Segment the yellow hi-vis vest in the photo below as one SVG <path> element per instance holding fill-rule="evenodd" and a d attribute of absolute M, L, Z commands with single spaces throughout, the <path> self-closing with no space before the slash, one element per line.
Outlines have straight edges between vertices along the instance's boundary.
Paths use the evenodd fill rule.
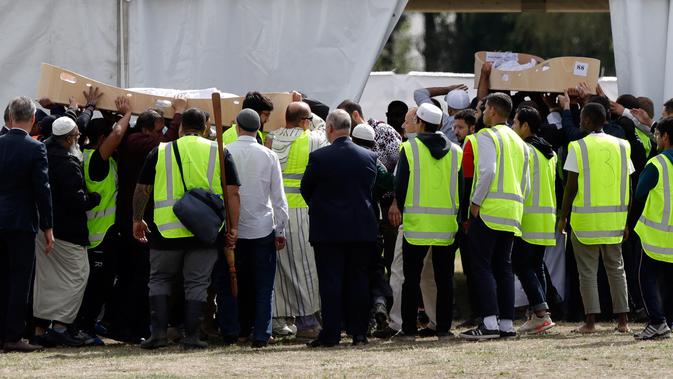
<path fill-rule="evenodd" d="M 669 159 L 663 154 L 659 154 L 648 162 L 652 164 L 658 171 L 658 181 L 655 187 L 650 191 L 642 214 L 635 228 L 636 233 L 639 235 L 643 249 L 647 255 L 656 260 L 666 262 L 673 263 L 673 214 L 672 209 L 673 165 Z"/>
<path fill-rule="evenodd" d="M 108 230 L 115 222 L 117 188 L 117 163 L 111 156 L 107 162 L 109 167 L 107 176 L 101 181 L 93 181 L 90 177 L 89 172 L 91 157 L 95 150 L 86 148 L 83 152 L 84 160 L 84 175 L 86 187 L 88 192 L 97 192 L 101 197 L 100 203 L 92 209 L 86 212 L 87 216 L 87 223 L 89 234 L 89 248 L 95 248 L 103 241 Z"/>
<path fill-rule="evenodd" d="M 626 224 L 630 190 L 629 165 L 630 148 L 628 142 L 609 135 L 598 136 L 594 132 L 581 139 L 570 143 L 568 148 L 573 150 L 576 157 L 579 171 L 578 178 L 578 191 L 573 203 L 570 222 L 573 232 L 579 241 L 586 245 L 609 244 L 618 244 L 622 242 L 623 234 Z"/>
<path fill-rule="evenodd" d="M 289 208 L 306 208 L 308 207 L 300 192 L 300 184 L 308 162 L 310 150 L 310 130 L 305 130 L 299 137 L 292 142 L 288 155 L 288 159 L 283 172 L 283 178 L 284 188 Z"/>
<path fill-rule="evenodd" d="M 154 221 L 162 237 L 167 238 L 177 238 L 192 237 L 193 235 L 179 220 L 173 211 L 173 206 L 185 193 L 180 176 L 180 172 L 174 155 L 172 143 L 160 143 L 158 150 L 158 155 L 154 185 Z M 198 136 L 185 136 L 177 140 L 184 174 L 184 180 L 188 190 L 196 188 L 209 189 L 216 194 L 222 196 L 223 192 L 220 179 L 219 158 L 217 148 L 217 143 Z"/>
<path fill-rule="evenodd" d="M 453 243 L 458 229 L 457 216 L 459 206 L 458 189 L 458 178 L 462 152 L 461 148 L 447 140 L 450 146 L 450 150 L 443 158 L 435 159 L 420 139 L 412 138 L 402 144 L 410 169 L 409 179 L 403 213 L 404 237 L 409 244 L 427 246 L 447 246 Z"/>
<path fill-rule="evenodd" d="M 223 140 L 223 144 L 227 145 L 232 143 L 238 139 L 237 128 L 236 130 L 237 126 L 234 122 L 226 131 L 224 131 L 222 136 Z M 265 140 L 265 136 L 259 129 L 257 133 L 263 144 Z"/>
<path fill-rule="evenodd" d="M 555 185 L 557 156 L 555 155 L 549 159 L 534 147 L 530 146 L 529 160 L 531 188 L 524 202 L 523 215 L 521 224 L 522 234 L 521 238 L 530 244 L 548 246 L 556 246 L 555 234 L 556 216 L 556 200 Z"/>
<path fill-rule="evenodd" d="M 652 142 L 649 136 L 644 132 L 637 127 L 635 129 L 636 134 L 638 138 L 642 143 L 646 151 L 646 157 L 649 157 L 651 152 L 652 146 Z"/>
<path fill-rule="evenodd" d="M 480 217 L 490 229 L 509 232 L 513 232 L 515 236 L 521 236 L 521 222 L 523 214 L 524 195 L 529 187 L 529 149 L 523 140 L 510 128 L 505 125 L 499 125 L 481 130 L 470 140 L 472 145 L 474 157 L 474 177 L 472 191 L 473 192 L 478 179 L 479 169 L 478 137 L 484 134 L 493 140 L 496 152 L 496 172 L 488 192 L 480 207 Z"/>

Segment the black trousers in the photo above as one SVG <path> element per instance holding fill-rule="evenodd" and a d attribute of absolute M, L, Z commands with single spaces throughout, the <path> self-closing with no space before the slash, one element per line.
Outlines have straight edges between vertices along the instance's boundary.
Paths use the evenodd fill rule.
<path fill-rule="evenodd" d="M 403 239 L 403 264 L 404 280 L 402 288 L 401 314 L 402 318 L 402 331 L 408 335 L 414 335 L 418 332 L 416 323 L 420 289 L 420 281 L 424 258 L 431 246 L 413 245 L 408 243 L 406 239 Z M 445 333 L 450 331 L 453 313 L 453 281 L 455 252 L 459 244 L 455 243 L 450 246 L 432 246 L 432 259 L 435 283 L 437 288 L 436 311 L 436 329 L 438 333 Z"/>
<path fill-rule="evenodd" d="M 355 336 L 366 336 L 368 327 L 370 304 L 370 267 L 373 253 L 376 249 L 375 242 L 370 243 L 319 243 L 314 245 L 322 312 L 323 328 L 318 338 L 325 343 L 336 344 L 340 339 L 342 320 L 347 325 L 349 333 Z"/>
<path fill-rule="evenodd" d="M 0 339 L 4 342 L 16 342 L 23 336 L 26 319 L 26 310 L 28 303 L 28 296 L 31 288 L 35 257 L 35 233 L 31 232 L 0 230 Z"/>
<path fill-rule="evenodd" d="M 514 279 L 512 269 L 511 255 L 514 235 L 510 232 L 491 230 L 479 217 L 471 219 L 468 235 L 470 254 L 471 273 L 474 278 L 474 292 L 478 305 L 478 311 L 481 317 L 496 315 L 503 319 L 514 320 Z"/>
<path fill-rule="evenodd" d="M 77 322 L 77 326 L 88 333 L 95 333 L 95 325 L 104 305 L 111 299 L 112 292 L 116 275 L 116 261 L 118 254 L 118 247 L 119 235 L 114 227 L 109 229 L 104 240 L 96 247 L 87 251 L 90 268 L 90 272 L 81 307 L 78 313 Z"/>
<path fill-rule="evenodd" d="M 116 271 L 116 280 L 110 300 L 105 306 L 106 310 L 104 320 L 109 323 L 114 334 L 119 334 L 123 337 L 149 337 L 149 302 L 148 298 L 149 266 L 149 246 L 141 243 L 134 239 L 132 235 L 120 232 L 120 238 L 118 243 Z"/>

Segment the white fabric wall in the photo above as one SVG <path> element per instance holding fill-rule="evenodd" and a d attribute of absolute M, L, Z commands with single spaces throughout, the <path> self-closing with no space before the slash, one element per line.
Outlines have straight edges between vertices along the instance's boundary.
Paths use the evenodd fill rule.
<path fill-rule="evenodd" d="M 235 1 L 203 0 L 198 1 L 180 0 L 132 0 L 129 4 L 129 87 L 193 88 L 216 87 L 224 91 L 243 95 L 251 89 L 265 92 L 299 90 L 333 107 L 346 98 L 358 99 L 377 56 L 408 0 L 310 0 L 257 0 Z"/>
<path fill-rule="evenodd" d="M 0 35 L 2 39 L 0 46 L 0 73 L 2 73 L 2 85 L 0 85 L 0 104 L 3 110 L 11 98 L 18 96 L 34 97 L 36 93 L 41 63 L 46 62 L 65 67 L 90 77 L 112 84 L 117 84 L 117 0 L 97 1 L 75 0 L 21 0 L 21 1 L 0 1 L 0 14 L 2 18 L 0 25 Z"/>
<path fill-rule="evenodd" d="M 673 97 L 673 3 L 669 0 L 610 0 L 610 7 L 614 50 L 617 74 L 619 78 L 619 93 L 650 97 L 655 104 L 655 119 L 660 116 L 662 104 L 667 100 Z"/>

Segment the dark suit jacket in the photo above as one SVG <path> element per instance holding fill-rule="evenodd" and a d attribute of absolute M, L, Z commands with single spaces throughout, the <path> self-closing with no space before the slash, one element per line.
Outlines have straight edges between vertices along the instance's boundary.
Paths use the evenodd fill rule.
<path fill-rule="evenodd" d="M 344 137 L 336 140 L 330 145 L 312 152 L 309 156 L 308 164 L 301 182 L 301 193 L 309 207 L 310 225 L 309 240 L 312 244 L 319 243 L 337 243 L 370 242 L 376 241 L 378 225 L 373 203 L 372 194 L 377 174 L 376 157 L 374 153 L 356 145 L 348 138 Z"/>
<path fill-rule="evenodd" d="M 39 212 L 39 227 L 44 230 L 52 227 L 52 206 L 48 172 L 47 152 L 44 144 L 33 139 L 24 130 L 12 129 L 0 139 L 0 230 L 12 230 L 32 232 L 37 232 L 38 226 L 38 210 Z"/>

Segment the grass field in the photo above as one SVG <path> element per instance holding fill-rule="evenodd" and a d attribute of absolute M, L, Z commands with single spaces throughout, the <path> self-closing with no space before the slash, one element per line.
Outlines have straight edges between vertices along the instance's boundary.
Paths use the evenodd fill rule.
<path fill-rule="evenodd" d="M 524 337 L 510 340 L 482 342 L 465 342 L 458 339 L 440 342 L 433 338 L 419 340 L 414 343 L 374 340 L 364 347 L 353 348 L 346 339 L 339 347 L 328 349 L 309 349 L 298 343 L 276 344 L 260 351 L 241 346 L 212 346 L 204 351 L 184 351 L 177 345 L 158 351 L 144 351 L 135 346 L 115 344 L 97 348 L 69 349 L 54 349 L 32 354 L 0 354 L 0 377 L 82 377 L 97 378 L 120 377 L 286 377 L 508 377 L 673 377 L 673 339 L 656 341 L 636 342 L 631 335 L 613 334 L 611 324 L 601 324 L 599 333 L 592 335 L 578 335 L 571 332 L 575 325 L 563 324 L 554 329 L 548 335 Z M 638 331 L 643 325 L 631 325 Z"/>

